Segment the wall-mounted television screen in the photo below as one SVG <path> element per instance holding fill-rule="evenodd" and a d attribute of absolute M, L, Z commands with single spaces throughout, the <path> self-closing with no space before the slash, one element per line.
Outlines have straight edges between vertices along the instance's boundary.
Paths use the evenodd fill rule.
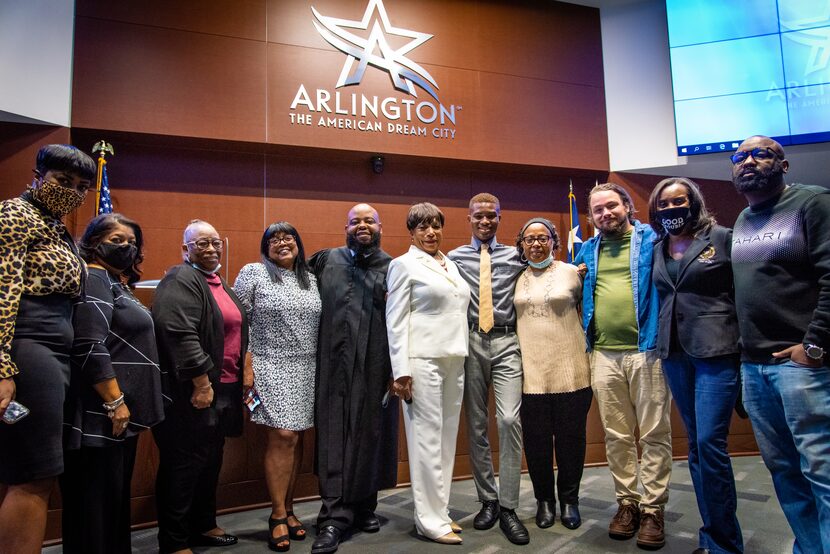
<path fill-rule="evenodd" d="M 678 155 L 692 155 L 734 150 L 745 137 L 758 134 L 771 136 L 784 145 L 830 141 L 830 0 L 666 0 Z"/>

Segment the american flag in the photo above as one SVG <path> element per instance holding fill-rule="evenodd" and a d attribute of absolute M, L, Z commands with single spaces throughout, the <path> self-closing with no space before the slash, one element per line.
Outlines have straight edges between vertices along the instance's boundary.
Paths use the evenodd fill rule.
<path fill-rule="evenodd" d="M 98 200 L 98 214 L 105 214 L 114 212 L 111 200 L 107 174 L 106 165 L 104 165 L 102 169 L 102 177 Z"/>

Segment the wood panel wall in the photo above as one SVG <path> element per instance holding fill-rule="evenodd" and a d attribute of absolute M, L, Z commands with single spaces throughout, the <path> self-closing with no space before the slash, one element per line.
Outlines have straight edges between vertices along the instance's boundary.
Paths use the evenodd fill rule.
<path fill-rule="evenodd" d="M 77 1 L 72 127 L 275 144 L 548 166 L 607 169 L 608 162 L 599 17 L 597 9 L 545 1 L 496 2 L 425 0 L 386 0 L 385 5 L 392 25 L 430 34 L 434 37 L 407 54 L 438 82 L 440 103 L 457 108 L 456 137 L 450 140 L 321 128 L 290 123 L 290 106 L 301 84 L 314 96 L 317 88 L 333 92 L 346 56 L 324 41 L 314 28 L 311 7 L 326 15 L 346 19 L 361 19 L 368 0 L 206 0 L 199 2 L 149 0 L 113 4 L 105 0 Z M 393 90 L 388 74 L 370 66 L 359 86 L 340 88 L 341 93 L 404 99 L 409 96 Z M 400 48 L 407 41 L 388 36 L 393 48 Z M 420 89 L 416 100 L 433 99 Z"/>

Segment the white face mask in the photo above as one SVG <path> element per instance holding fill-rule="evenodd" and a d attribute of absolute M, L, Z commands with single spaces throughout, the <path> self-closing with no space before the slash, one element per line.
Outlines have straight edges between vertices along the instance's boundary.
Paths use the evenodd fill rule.
<path fill-rule="evenodd" d="M 212 275 L 218 273 L 222 266 L 221 264 L 217 264 L 217 266 L 212 270 L 207 270 L 203 268 L 197 264 L 191 262 L 191 266 L 195 269 L 207 275 Z"/>
<path fill-rule="evenodd" d="M 546 259 L 540 262 L 535 262 L 528 260 L 528 264 L 532 267 L 538 269 L 542 269 L 546 268 L 552 264 L 554 258 L 550 254 Z"/>

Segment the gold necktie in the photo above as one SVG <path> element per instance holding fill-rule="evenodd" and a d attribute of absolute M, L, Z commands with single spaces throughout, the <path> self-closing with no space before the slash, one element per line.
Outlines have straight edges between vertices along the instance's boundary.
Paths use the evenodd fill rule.
<path fill-rule="evenodd" d="M 481 331 L 487 333 L 493 328 L 494 324 L 491 273 L 491 258 L 487 244 L 482 244 L 481 247 L 479 283 L 479 326 Z"/>

